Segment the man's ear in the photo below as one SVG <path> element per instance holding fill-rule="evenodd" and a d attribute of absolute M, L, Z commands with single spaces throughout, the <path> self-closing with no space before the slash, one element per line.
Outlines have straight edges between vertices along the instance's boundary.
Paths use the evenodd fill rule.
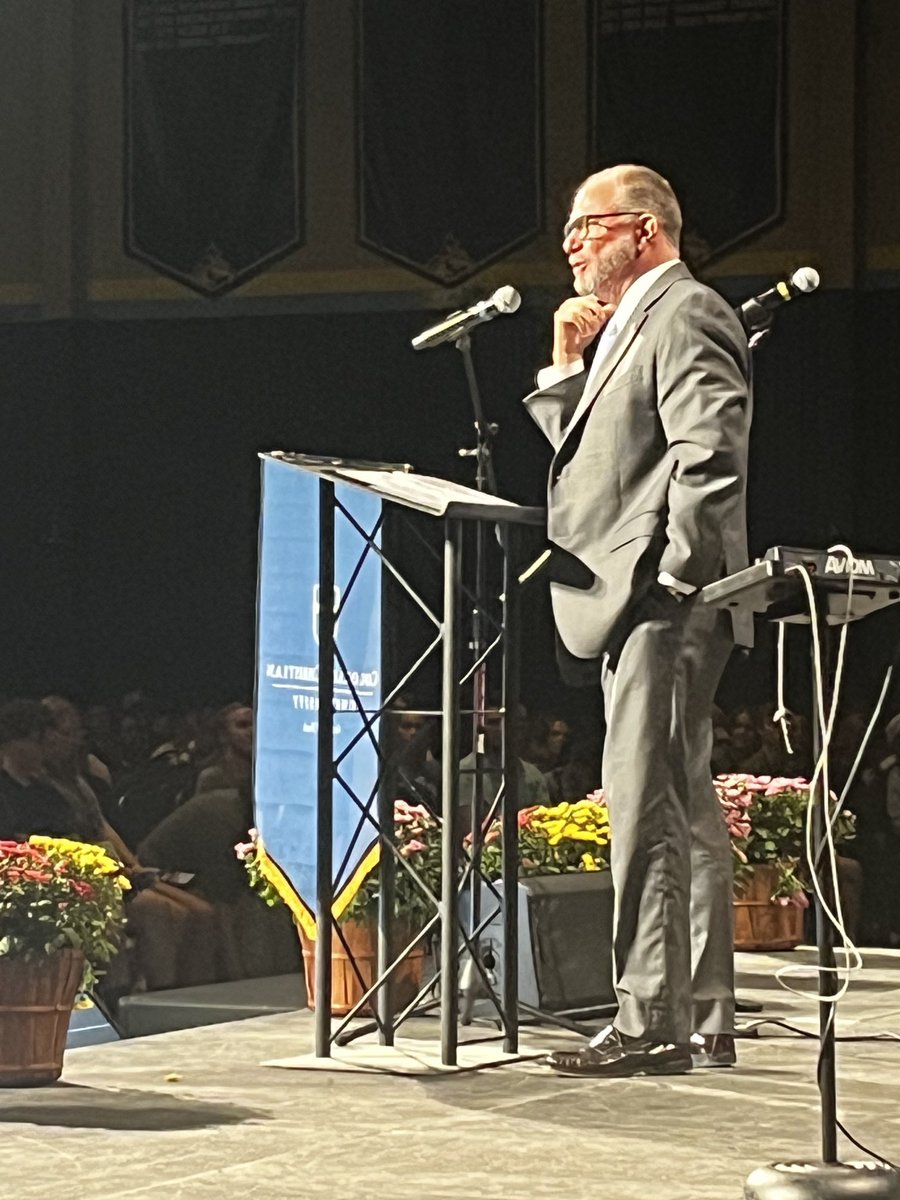
<path fill-rule="evenodd" d="M 646 246 L 652 242 L 659 232 L 659 224 L 656 215 L 649 214 L 642 214 L 638 231 L 638 243 L 639 247 Z"/>

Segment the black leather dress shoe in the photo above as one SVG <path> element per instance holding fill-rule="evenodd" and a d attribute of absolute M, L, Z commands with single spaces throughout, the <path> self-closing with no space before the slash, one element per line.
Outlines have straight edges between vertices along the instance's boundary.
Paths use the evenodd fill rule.
<path fill-rule="evenodd" d="M 694 1068 L 726 1068 L 735 1066 L 736 1060 L 735 1039 L 733 1035 L 724 1034 L 706 1035 L 694 1034 L 691 1038 L 691 1055 Z"/>
<path fill-rule="evenodd" d="M 571 1051 L 565 1050 L 556 1051 L 548 1056 L 547 1063 L 557 1074 L 576 1077 L 597 1078 L 621 1078 L 678 1074 L 688 1073 L 692 1069 L 691 1046 L 628 1038 L 611 1028 L 600 1042 Z"/>

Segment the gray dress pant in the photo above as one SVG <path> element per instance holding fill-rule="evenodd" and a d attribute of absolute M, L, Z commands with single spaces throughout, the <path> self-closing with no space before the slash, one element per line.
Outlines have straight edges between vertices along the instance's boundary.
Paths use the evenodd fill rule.
<path fill-rule="evenodd" d="M 611 865 L 616 897 L 614 946 L 619 1031 L 628 1036 L 685 1044 L 692 1033 L 729 1032 L 734 1028 L 732 861 L 729 837 L 710 778 L 711 713 L 717 686 L 732 646 L 728 614 L 707 608 L 690 597 L 679 601 L 654 581 L 636 604 L 616 645 L 603 659 L 601 681 L 605 700 L 607 728 L 603 762 L 603 783 L 609 802 L 612 835 Z"/>

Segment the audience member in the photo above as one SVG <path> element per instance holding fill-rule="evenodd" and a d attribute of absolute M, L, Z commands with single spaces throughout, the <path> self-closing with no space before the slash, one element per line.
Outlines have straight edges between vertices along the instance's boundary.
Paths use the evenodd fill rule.
<path fill-rule="evenodd" d="M 115 780 L 116 799 L 114 824 L 128 845 L 136 846 L 166 817 L 193 793 L 196 775 L 189 738 L 183 721 L 175 712 L 161 713 L 147 722 L 144 712 L 134 728 L 136 739 L 128 741 L 129 754 L 134 756 L 130 765 Z M 142 756 L 137 748 L 137 731 L 143 729 L 145 751 Z M 133 708 L 132 717 L 138 714 Z"/>
<path fill-rule="evenodd" d="M 219 943 L 229 979 L 290 972 L 298 967 L 299 945 L 287 908 L 268 909 L 249 888 L 243 864 L 237 858 L 233 847 L 245 839 L 253 821 L 253 806 L 248 783 L 245 787 L 201 792 L 176 809 L 152 831 L 138 849 L 142 861 L 165 872 L 191 875 L 190 890 L 215 906 Z"/>
<path fill-rule="evenodd" d="M 253 711 L 249 706 L 236 702 L 221 709 L 215 716 L 213 722 L 217 747 L 215 758 L 199 772 L 194 790 L 195 794 L 230 789 L 241 789 L 249 794 L 252 774 L 253 732 Z"/>
<path fill-rule="evenodd" d="M 527 726 L 527 713 L 523 705 L 518 705 L 507 724 L 508 745 L 507 752 L 516 764 L 518 788 L 518 809 L 548 803 L 549 797 L 546 781 L 538 768 L 521 757 Z M 487 815 L 502 784 L 501 752 L 502 740 L 502 715 L 499 709 L 493 709 L 484 713 L 483 728 L 483 750 L 480 763 L 483 783 L 481 820 Z M 474 749 L 460 761 L 459 804 L 463 814 L 463 826 L 468 830 L 471 826 L 471 815 L 476 794 L 476 753 Z"/>
<path fill-rule="evenodd" d="M 209 906 L 168 886 L 145 871 L 117 832 L 108 824 L 84 773 L 83 733 L 77 708 L 60 697 L 48 697 L 44 703 L 23 700 L 10 702 L 0 713 L 0 742 L 3 764 L 0 774 L 0 836 L 22 839 L 37 833 L 105 845 L 123 864 L 134 888 L 127 895 L 128 929 L 136 940 L 128 969 L 120 961 L 114 971 L 126 979 L 129 989 L 136 980 L 150 990 L 210 981 L 214 977 L 208 923 L 211 913 Z"/>
<path fill-rule="evenodd" d="M 596 738 L 585 738 L 573 744 L 569 760 L 551 771 L 544 776 L 548 791 L 549 803 L 554 804 L 566 801 L 570 802 L 586 797 L 601 787 L 602 781 L 602 747 Z"/>
<path fill-rule="evenodd" d="M 568 722 L 560 717 L 539 717 L 532 722 L 531 735 L 521 756 L 524 760 L 533 764 L 545 775 L 562 765 L 567 759 L 571 741 L 571 728 Z"/>
<path fill-rule="evenodd" d="M 80 840 L 90 840 L 96 830 L 64 795 L 48 782 L 45 769 L 45 743 L 52 724 L 50 713 L 38 702 L 27 700 L 12 700 L 0 707 L 0 840 L 23 840 L 33 834 L 74 837 Z"/>
<path fill-rule="evenodd" d="M 412 697 L 403 695 L 396 697 L 384 718 L 382 747 L 385 757 L 385 768 L 389 778 L 387 784 L 393 796 L 413 804 L 424 804 L 431 812 L 439 813 L 441 808 L 441 768 L 435 752 L 435 739 L 438 728 L 436 721 L 419 710 Z"/>

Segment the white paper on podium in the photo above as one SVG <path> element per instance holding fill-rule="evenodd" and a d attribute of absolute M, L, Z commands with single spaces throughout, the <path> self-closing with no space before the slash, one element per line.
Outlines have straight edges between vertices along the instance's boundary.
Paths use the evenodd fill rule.
<path fill-rule="evenodd" d="M 413 473 L 407 464 L 373 466 L 281 451 L 274 451 L 260 456 L 274 458 L 338 483 L 373 491 L 383 499 L 440 517 L 465 517 L 540 526 L 545 524 L 545 511 L 541 508 L 530 507 L 441 478 Z"/>
<path fill-rule="evenodd" d="M 385 497 L 428 511 L 438 516 L 444 516 L 450 508 L 460 504 L 487 512 L 498 507 L 513 511 L 520 506 L 512 502 L 447 480 L 396 471 L 372 471 L 342 468 L 340 472 L 340 478 L 349 479 L 374 488 Z"/>

